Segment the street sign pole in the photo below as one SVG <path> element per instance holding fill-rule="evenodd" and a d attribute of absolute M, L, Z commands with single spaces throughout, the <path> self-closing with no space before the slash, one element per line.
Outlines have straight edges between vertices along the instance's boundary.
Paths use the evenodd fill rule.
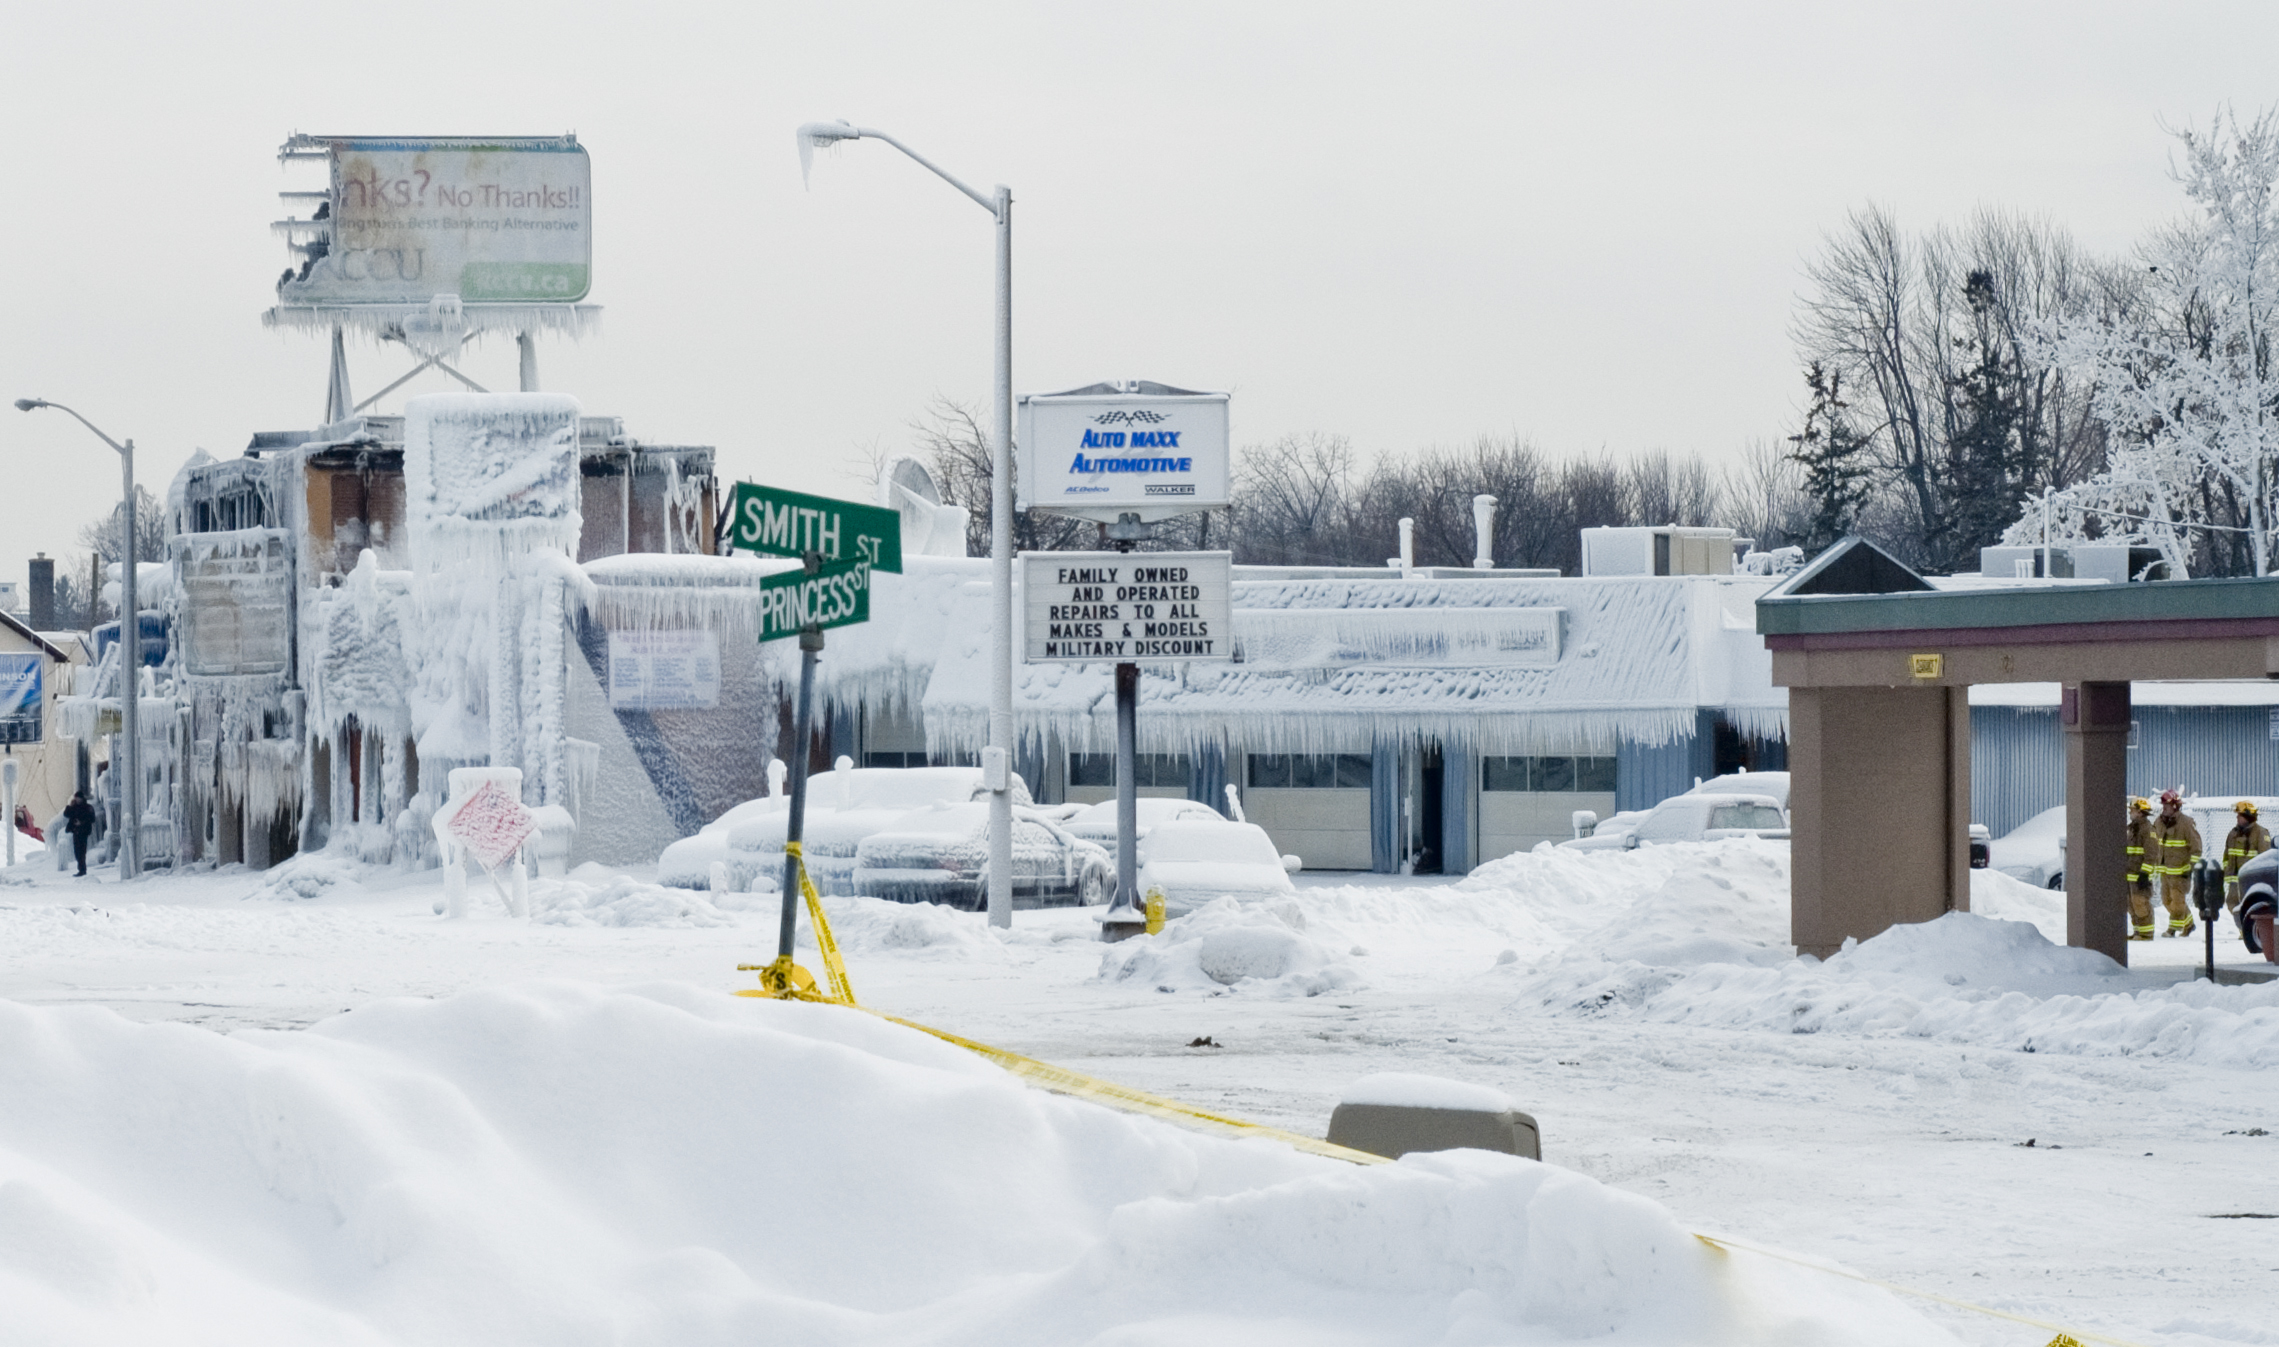
<path fill-rule="evenodd" d="M 1139 665 L 1121 662 L 1115 666 L 1117 741 L 1117 761 L 1118 895 L 1106 919 L 1112 921 L 1138 919 L 1144 927 L 1144 903 L 1137 891 L 1136 868 L 1137 809 L 1136 762 L 1136 713 L 1139 676 Z M 1116 908 L 1128 909 L 1120 918 Z"/>
<path fill-rule="evenodd" d="M 808 781 L 813 685 L 817 660 L 824 646 L 824 632 L 817 627 L 800 632 L 799 641 L 802 657 L 790 767 L 790 792 L 779 943 L 779 963 L 787 963 L 793 957 L 798 902 L 801 894 L 801 874 L 804 864 L 801 848 Z"/>

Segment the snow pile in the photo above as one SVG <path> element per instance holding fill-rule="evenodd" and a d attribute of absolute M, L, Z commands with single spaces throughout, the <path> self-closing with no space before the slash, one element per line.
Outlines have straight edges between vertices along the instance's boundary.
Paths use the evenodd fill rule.
<path fill-rule="evenodd" d="M 1787 942 L 1786 850 L 1774 843 L 1735 841 L 1580 854 L 1599 899 L 1589 919 L 1547 933 L 1531 959 L 1497 967 L 1492 975 L 1513 979 L 1521 1001 L 1564 1014 L 1759 1031 L 1911 1036 L 2011 1050 L 2102 1056 L 2147 1055 L 2237 1066 L 2279 1066 L 2279 983 L 2216 987 L 2202 982 L 2134 991 L 2124 969 L 2102 955 L 2062 945 L 2064 897 L 1988 871 L 1973 872 L 1973 913 L 1950 913 L 1936 921 L 1898 926 L 1822 961 L 1794 957 Z M 1554 849 L 1501 860 L 1458 886 L 1492 888 L 1539 915 L 1558 909 L 1545 885 L 1571 879 L 1570 864 Z"/>
<path fill-rule="evenodd" d="M 746 919 L 738 913 L 779 911 L 775 895 L 732 893 L 710 894 L 703 891 L 657 885 L 627 877 L 589 862 L 562 879 L 532 879 L 529 883 L 532 922 L 539 924 L 584 927 L 709 927 L 737 925 Z M 470 884 L 471 894 L 488 891 L 479 877 Z"/>
<path fill-rule="evenodd" d="M 997 932 L 988 926 L 985 912 L 967 912 L 930 903 L 898 903 L 870 897 L 832 897 L 824 899 L 825 912 L 835 939 L 843 953 L 921 953 L 929 957 L 997 959 L 1004 949 Z M 803 912 L 798 932 L 798 943 L 809 950 L 814 947 L 812 931 Z M 764 896 L 770 911 L 779 911 L 780 898 L 772 894 Z"/>
<path fill-rule="evenodd" d="M 1362 987 L 1364 981 L 1349 960 L 1305 934 L 1306 918 L 1294 900 L 1261 903 L 1222 898 L 1165 925 L 1160 934 L 1124 940 L 1105 951 L 1095 980 L 1112 983 L 1125 982 L 1162 991 L 1199 990 L 1217 994 L 1232 988 L 1278 997 L 1307 996 Z"/>
<path fill-rule="evenodd" d="M 219 1035 L 178 1025 L 137 1025 L 103 1010 L 0 1007 L 0 1299 L 11 1338 L 45 1343 L 196 1342 L 622 1344 L 1119 1342 L 1556 1342 L 1583 1335 L 1616 1344 L 1930 1343 L 1954 1341 L 1888 1294 L 1826 1275 L 1711 1250 L 1654 1203 L 1553 1166 L 1471 1151 L 1360 1168 L 1258 1142 L 1205 1137 L 1028 1089 L 957 1048 L 843 1008 L 754 1001 L 672 985 L 619 992 L 544 983 L 429 1001 L 379 1002 L 304 1032 Z"/>
<path fill-rule="evenodd" d="M 260 873 L 260 883 L 244 897 L 254 901 L 294 901 L 361 894 L 364 888 L 359 881 L 360 867 L 354 860 L 334 853 L 304 853 L 295 856 L 282 864 Z"/>

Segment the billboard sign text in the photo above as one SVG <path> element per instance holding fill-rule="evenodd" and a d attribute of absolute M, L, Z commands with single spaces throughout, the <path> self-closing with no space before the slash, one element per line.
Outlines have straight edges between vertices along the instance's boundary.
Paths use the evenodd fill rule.
<path fill-rule="evenodd" d="M 327 157 L 331 191 L 317 220 L 289 222 L 290 232 L 309 241 L 305 265 L 280 280 L 277 295 L 283 305 L 425 304 L 438 294 L 457 294 L 464 303 L 575 303 L 591 290 L 592 198 L 589 156 L 573 137 L 490 140 L 463 138 L 296 137 L 285 147 L 288 157 Z"/>

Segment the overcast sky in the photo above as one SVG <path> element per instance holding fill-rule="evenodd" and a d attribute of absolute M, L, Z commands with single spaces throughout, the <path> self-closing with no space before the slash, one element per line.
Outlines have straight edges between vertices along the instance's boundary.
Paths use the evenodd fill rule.
<path fill-rule="evenodd" d="M 1034 392 L 1123 377 L 1230 390 L 1238 445 L 1302 431 L 1342 432 L 1373 454 L 1515 431 L 1560 454 L 1664 448 L 1725 460 L 1747 441 L 1792 432 L 1802 386 L 1787 330 L 1803 267 L 1821 235 L 1871 199 L 1919 229 L 1990 204 L 2049 215 L 2092 248 L 2117 252 L 2180 207 L 2163 128 L 2279 101 L 2279 4 L 1790 5 L 862 4 L 105 4 L 12 9 L 0 56 L 0 398 L 49 397 L 138 442 L 140 475 L 158 492 L 194 447 L 234 456 L 255 429 L 307 428 L 321 418 L 326 354 L 321 338 L 261 327 L 285 253 L 269 230 L 281 188 L 313 185 L 274 158 L 287 133 L 577 134 L 592 156 L 599 337 L 541 345 L 541 382 L 650 441 L 717 445 L 723 475 L 867 496 L 855 474 L 941 395 L 987 405 L 991 374 L 991 226 L 986 212 L 880 143 L 855 143 L 820 159 L 803 191 L 791 134 L 800 121 L 840 117 L 889 130 L 975 184 L 1015 190 L 1015 388 Z M 19 578 L 31 552 L 72 553 L 78 528 L 117 498 L 115 458 L 67 417 L 0 410 L 0 578 Z M 409 367 L 399 348 L 351 347 L 359 398 Z M 463 367 L 493 389 L 515 386 L 512 339 L 475 348 Z M 378 409 L 451 384 L 432 372 Z"/>

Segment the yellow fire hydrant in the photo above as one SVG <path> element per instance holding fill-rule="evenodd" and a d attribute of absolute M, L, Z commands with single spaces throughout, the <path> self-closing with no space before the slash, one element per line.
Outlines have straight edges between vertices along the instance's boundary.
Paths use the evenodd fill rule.
<path fill-rule="evenodd" d="M 1160 933 L 1165 923 L 1165 899 L 1161 889 L 1150 888 L 1145 895 L 1145 932 L 1150 935 Z"/>

